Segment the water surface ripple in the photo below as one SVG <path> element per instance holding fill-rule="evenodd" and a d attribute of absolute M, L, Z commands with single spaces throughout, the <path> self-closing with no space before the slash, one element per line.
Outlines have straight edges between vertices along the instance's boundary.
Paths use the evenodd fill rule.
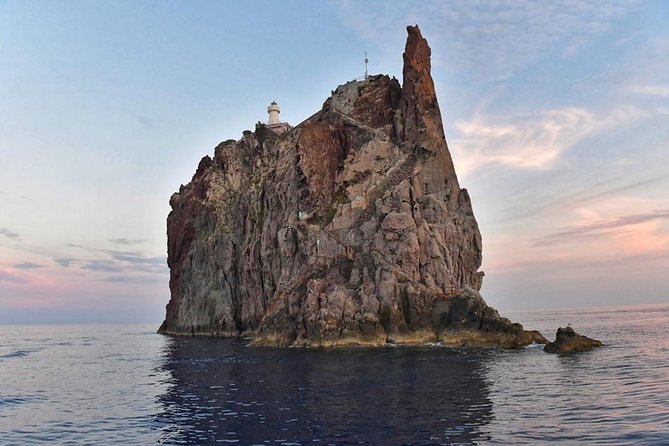
<path fill-rule="evenodd" d="M 0 326 L 0 445 L 170 444 L 175 445 L 237 444 L 244 445 L 336 445 L 359 444 L 382 445 L 525 444 L 669 444 L 669 305 L 571 311 L 512 314 L 513 318 L 552 337 L 556 326 L 571 323 L 579 331 L 602 340 L 606 347 L 578 355 L 549 355 L 535 347 L 520 350 L 421 348 L 396 348 L 324 351 L 320 350 L 249 348 L 244 340 L 163 337 L 154 333 L 154 326 L 125 325 L 81 326 Z"/>

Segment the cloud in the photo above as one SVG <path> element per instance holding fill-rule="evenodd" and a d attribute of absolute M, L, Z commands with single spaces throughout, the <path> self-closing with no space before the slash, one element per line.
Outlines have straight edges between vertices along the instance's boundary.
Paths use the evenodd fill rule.
<path fill-rule="evenodd" d="M 25 261 L 23 262 L 17 263 L 12 265 L 12 267 L 19 269 L 28 269 L 43 268 L 44 266 L 45 265 L 36 264 L 31 262 Z"/>
<path fill-rule="evenodd" d="M 461 174 L 465 175 L 478 168 L 490 164 L 499 164 L 522 168 L 544 169 L 551 167 L 564 151 L 568 150 L 579 138 L 588 133 L 595 123 L 593 114 L 583 109 L 569 108 L 545 112 L 536 117 L 530 116 L 519 117 L 510 122 L 503 122 L 499 120 L 482 118 L 478 116 L 469 121 L 456 121 L 456 127 L 459 132 L 452 145 L 458 159 L 458 167 Z"/>
<path fill-rule="evenodd" d="M 166 268 L 166 261 L 165 257 L 141 257 L 129 255 L 115 255 L 113 259 L 130 264 L 135 268 L 148 272 L 157 271 L 155 270 L 161 271 Z"/>
<path fill-rule="evenodd" d="M 166 261 L 165 258 L 161 256 L 157 257 L 146 257 L 142 255 L 137 253 L 132 253 L 116 252 L 112 253 L 112 257 L 116 260 L 133 264 L 154 265 L 159 265 L 164 266 Z"/>
<path fill-rule="evenodd" d="M 571 226 L 563 230 L 547 236 L 534 240 L 534 246 L 548 246 L 594 238 L 604 235 L 619 234 L 629 231 L 629 227 L 659 220 L 665 220 L 669 219 L 669 209 L 652 212 L 629 215 L 610 220 L 605 220 L 577 226 Z"/>
<path fill-rule="evenodd" d="M 9 239 L 19 241 L 20 239 L 20 234 L 9 230 L 9 229 L 2 227 L 4 228 L 0 228 L 0 235 L 3 235 Z"/>
<path fill-rule="evenodd" d="M 669 53 L 666 49 L 669 45 L 669 38 L 656 36 L 643 38 L 644 33 L 636 33 L 636 36 L 624 43 L 628 46 L 628 55 L 617 57 L 598 74 L 588 79 L 584 79 L 575 85 L 576 89 L 582 94 L 586 94 L 597 91 L 610 95 L 617 90 L 624 93 L 631 93 L 635 95 L 643 95 L 659 97 L 667 97 L 669 93 Z"/>
<path fill-rule="evenodd" d="M 629 88 L 632 92 L 647 95 L 654 96 L 665 97 L 669 96 L 669 85 L 635 85 Z"/>
<path fill-rule="evenodd" d="M 609 196 L 618 195 L 622 192 L 626 192 L 663 181 L 668 180 L 667 173 L 662 175 L 643 178 L 635 181 L 615 185 L 610 181 L 605 182 L 590 186 L 586 189 L 582 189 L 572 193 L 562 201 L 568 201 L 571 207 L 581 206 L 589 202 Z"/>
<path fill-rule="evenodd" d="M 629 106 L 621 106 L 603 113 L 597 113 L 581 108 L 571 107 L 503 118 L 477 115 L 469 120 L 458 120 L 455 124 L 457 130 L 451 146 L 458 168 L 458 173 L 464 176 L 481 167 L 493 164 L 529 169 L 548 169 L 554 166 L 563 153 L 571 149 L 580 141 L 597 133 L 650 116 L 661 111 L 648 111 Z"/>
<path fill-rule="evenodd" d="M 147 273 L 154 273 L 163 274 L 166 270 L 166 260 L 165 256 L 147 256 L 143 253 L 138 251 L 130 251 L 102 250 L 106 253 L 109 254 L 114 261 L 125 267 L 131 267 L 133 271 L 139 271 Z"/>
<path fill-rule="evenodd" d="M 0 199 L 7 200 L 5 201 L 12 203 L 16 203 L 18 199 L 19 200 L 27 201 L 32 199 L 28 196 L 23 195 L 17 196 L 4 190 L 0 190 Z"/>
<path fill-rule="evenodd" d="M 572 270 L 581 272 L 586 275 L 594 269 L 601 269 L 606 271 L 612 268 L 620 268 L 625 269 L 633 265 L 644 267 L 650 263 L 667 263 L 669 259 L 669 249 L 663 249 L 652 252 L 636 253 L 620 253 L 614 256 L 603 256 L 599 257 L 587 256 L 576 257 L 569 255 L 554 257 L 547 257 L 495 262 L 487 266 L 487 273 L 494 271 L 496 273 L 513 271 L 526 273 L 530 271 L 536 272 L 541 271 L 547 275 L 553 275 L 560 270 L 565 271 Z"/>
<path fill-rule="evenodd" d="M 404 26 L 418 22 L 434 48 L 439 47 L 440 51 L 435 53 L 437 64 L 439 54 L 448 54 L 449 66 L 470 72 L 483 80 L 497 80 L 504 79 L 527 66 L 540 60 L 555 57 L 571 57 L 611 27 L 614 21 L 634 10 L 638 2 L 634 1 L 597 0 L 586 2 L 571 0 L 549 2 L 522 0 L 499 2 L 472 2 L 468 0 L 405 2 L 376 0 L 363 2 L 341 1 L 333 4 L 342 23 L 366 39 L 380 46 L 397 45 L 399 32 Z"/>
<path fill-rule="evenodd" d="M 540 302 L 536 296 L 546 297 L 542 305 L 559 306 L 571 301 L 578 305 L 591 305 L 596 299 L 610 305 L 615 294 L 621 303 L 631 303 L 630 296 L 641 301 L 649 299 L 657 299 L 661 302 L 668 289 L 663 272 L 669 268 L 669 249 L 661 249 L 654 252 L 637 254 L 633 253 L 617 253 L 605 256 L 589 253 L 582 253 L 578 256 L 553 257 L 537 256 L 519 261 L 498 264 L 494 268 L 490 265 L 486 271 L 486 296 L 500 295 L 518 299 L 518 303 L 524 306 Z"/>
<path fill-rule="evenodd" d="M 138 251 L 117 250 L 111 249 L 103 249 L 74 244 L 67 245 L 93 254 L 85 257 L 71 258 L 56 257 L 52 259 L 58 265 L 64 267 L 77 267 L 81 269 L 97 272 L 102 272 L 127 275 L 137 273 L 164 275 L 167 269 L 165 256 L 149 256 L 142 252 Z M 132 244 L 142 242 L 139 240 L 132 240 L 120 239 L 122 245 Z"/>
<path fill-rule="evenodd" d="M 164 274 L 162 276 L 152 275 L 115 275 L 106 277 L 101 280 L 105 282 L 118 283 L 140 284 L 151 283 L 166 283 L 166 278 Z"/>
<path fill-rule="evenodd" d="M 0 283 L 4 283 L 12 285 L 20 285 L 25 284 L 29 282 L 26 278 L 14 273 L 10 271 L 0 269 Z"/>
<path fill-rule="evenodd" d="M 111 260 L 91 260 L 86 262 L 80 267 L 83 269 L 100 272 L 121 272 L 124 270 L 118 264 L 118 263 Z"/>
<path fill-rule="evenodd" d="M 554 210 L 575 209 L 604 198 L 620 196 L 622 192 L 627 192 L 664 181 L 669 179 L 667 174 L 655 175 L 633 181 L 625 181 L 616 185 L 615 180 L 608 179 L 608 180 L 582 188 L 572 190 L 566 194 L 560 194 L 560 190 L 552 194 L 550 199 L 542 200 L 542 204 L 535 203 L 529 208 L 523 203 L 519 203 L 518 211 L 514 212 L 506 218 L 499 221 L 514 221 L 541 214 L 547 211 Z"/>
<path fill-rule="evenodd" d="M 117 245 L 128 246 L 136 245 L 144 242 L 144 240 L 138 239 L 116 238 L 112 239 L 107 240 L 113 244 Z"/>
<path fill-rule="evenodd" d="M 157 127 L 157 126 L 154 120 L 144 115 L 136 114 L 135 113 L 135 117 L 138 123 L 142 125 L 144 127 L 149 129 L 153 129 Z"/>

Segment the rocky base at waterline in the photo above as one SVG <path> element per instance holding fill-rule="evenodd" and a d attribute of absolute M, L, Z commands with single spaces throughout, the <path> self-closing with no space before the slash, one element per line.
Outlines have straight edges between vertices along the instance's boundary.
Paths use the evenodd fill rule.
<path fill-rule="evenodd" d="M 340 85 L 316 114 L 280 135 L 259 123 L 254 132 L 246 131 L 241 139 L 223 142 L 215 149 L 214 158 L 203 157 L 191 182 L 170 197 L 171 211 L 167 223 L 171 297 L 160 333 L 185 335 L 252 336 L 254 345 L 293 346 L 316 346 L 442 343 L 448 345 L 519 347 L 535 342 L 547 342 L 539 333 L 524 330 L 487 305 L 479 293 L 484 273 L 480 271 L 482 240 L 467 191 L 460 187 L 445 138 L 440 112 L 431 75 L 430 48 L 417 27 L 408 27 L 402 85 L 394 78 L 378 75 Z"/>
<path fill-rule="evenodd" d="M 587 351 L 603 345 L 601 341 L 590 338 L 576 333 L 572 327 L 569 326 L 565 328 L 558 328 L 555 341 L 547 343 L 544 347 L 544 351 L 551 353 L 567 353 Z"/>

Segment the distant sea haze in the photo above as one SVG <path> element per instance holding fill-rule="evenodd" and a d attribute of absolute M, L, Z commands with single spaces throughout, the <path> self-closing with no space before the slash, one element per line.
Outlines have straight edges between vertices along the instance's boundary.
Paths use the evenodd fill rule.
<path fill-rule="evenodd" d="M 517 350 L 449 348 L 432 345 L 414 348 L 341 349 L 333 350 L 250 348 L 246 339 L 171 337 L 156 334 L 154 325 L 50 326 L 0 326 L 0 445 L 66 444 L 71 445 L 153 444 L 182 445 L 237 444 L 244 445 L 343 445 L 562 444 L 669 445 L 669 304 L 568 311 L 515 313 L 510 316 L 532 329 L 537 328 L 552 340 L 555 328 L 568 322 L 580 332 L 604 341 L 605 347 L 574 355 L 549 355 L 536 346 Z"/>

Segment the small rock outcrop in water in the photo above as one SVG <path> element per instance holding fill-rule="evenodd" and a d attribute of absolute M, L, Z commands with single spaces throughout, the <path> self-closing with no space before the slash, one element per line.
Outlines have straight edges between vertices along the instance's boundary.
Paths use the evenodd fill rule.
<path fill-rule="evenodd" d="M 460 188 L 444 135 L 441 117 L 430 72 L 430 48 L 417 27 L 409 27 L 404 57 L 403 83 L 382 74 L 339 86 L 316 114 L 280 136 L 261 124 L 238 141 L 228 140 L 216 147 L 214 157 L 203 157 L 191 182 L 170 198 L 171 211 L 167 223 L 171 297 L 160 333 L 196 335 L 251 335 L 256 345 L 295 346 L 382 345 L 388 340 L 398 343 L 442 342 L 447 345 L 517 347 L 546 340 L 537 332 L 526 331 L 487 305 L 479 294 L 483 276 L 481 267 L 481 238 L 467 191 Z"/>
<path fill-rule="evenodd" d="M 544 351 L 551 353 L 565 353 L 586 351 L 604 345 L 600 341 L 586 337 L 575 332 L 572 327 L 569 326 L 565 328 L 558 328 L 555 341 L 547 343 L 544 347 Z"/>

